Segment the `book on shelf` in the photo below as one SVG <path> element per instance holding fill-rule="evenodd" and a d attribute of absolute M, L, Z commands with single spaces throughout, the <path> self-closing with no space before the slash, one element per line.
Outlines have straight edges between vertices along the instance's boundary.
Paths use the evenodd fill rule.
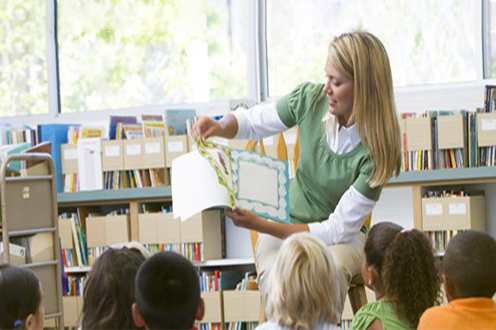
<path fill-rule="evenodd" d="M 168 136 L 177 135 L 187 135 L 187 121 L 196 117 L 196 111 L 192 109 L 165 109 L 165 117 L 166 131 Z"/>
<path fill-rule="evenodd" d="M 59 218 L 59 223 L 61 243 L 61 250 L 64 267 L 87 266 L 88 264 L 88 258 L 86 242 L 86 232 L 84 227 L 81 222 L 79 212 L 77 213 L 62 213 Z"/>
<path fill-rule="evenodd" d="M 67 135 L 69 127 L 74 126 L 70 124 L 42 124 L 37 126 L 38 137 L 40 142 L 44 142 L 46 141 L 51 142 L 51 147 L 52 157 L 56 172 L 56 176 L 57 192 L 62 192 L 63 190 L 62 170 L 61 161 L 61 144 L 67 143 Z"/>
<path fill-rule="evenodd" d="M 230 208 L 235 206 L 252 211 L 263 217 L 281 222 L 289 222 L 289 186 L 288 163 L 277 159 L 252 152 L 230 148 L 214 143 L 198 140 L 197 149 L 174 160 L 172 164 L 172 189 L 174 217 L 185 220 L 202 211 L 213 207 Z"/>
<path fill-rule="evenodd" d="M 122 137 L 122 132 L 117 128 L 122 128 L 123 123 L 129 124 L 133 124 L 137 123 L 137 117 L 133 116 L 110 116 L 109 121 L 109 140 L 121 139 Z M 120 123 L 121 125 L 117 125 Z"/>

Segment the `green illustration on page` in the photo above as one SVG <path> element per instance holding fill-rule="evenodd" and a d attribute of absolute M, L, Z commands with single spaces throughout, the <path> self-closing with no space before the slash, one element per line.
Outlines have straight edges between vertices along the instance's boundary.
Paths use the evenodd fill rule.
<path fill-rule="evenodd" d="M 229 148 L 216 143 L 208 142 L 199 137 L 197 139 L 197 149 L 200 155 L 208 161 L 214 169 L 218 179 L 218 182 L 227 189 L 229 196 L 231 207 L 235 206 L 235 199 L 233 190 L 232 167 L 232 163 L 231 152 Z"/>

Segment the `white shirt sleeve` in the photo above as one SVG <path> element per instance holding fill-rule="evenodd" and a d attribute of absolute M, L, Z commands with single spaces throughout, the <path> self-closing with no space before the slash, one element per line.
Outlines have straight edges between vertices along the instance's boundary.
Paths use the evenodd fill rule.
<path fill-rule="evenodd" d="M 238 131 L 234 139 L 238 139 L 259 140 L 263 138 L 271 136 L 279 132 L 287 130 L 288 128 L 281 120 L 277 112 L 276 101 L 257 105 L 247 110 L 241 108 L 231 113 L 236 117 L 238 124 Z"/>
<path fill-rule="evenodd" d="M 334 211 L 327 220 L 320 223 L 308 223 L 309 231 L 324 241 L 328 245 L 343 243 L 349 241 L 363 226 L 368 215 L 372 210 L 377 202 L 366 197 L 358 191 L 352 185 L 343 195 Z"/>

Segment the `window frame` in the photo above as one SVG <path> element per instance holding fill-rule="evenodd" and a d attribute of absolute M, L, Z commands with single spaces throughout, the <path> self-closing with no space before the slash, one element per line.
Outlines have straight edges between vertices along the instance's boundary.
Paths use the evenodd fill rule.
<path fill-rule="evenodd" d="M 246 99 L 221 100 L 202 103 L 165 104 L 157 106 L 144 106 L 140 107 L 108 109 L 91 111 L 91 119 L 88 119 L 88 111 L 72 113 L 61 113 L 60 100 L 60 85 L 58 65 L 57 30 L 57 0 L 45 0 L 47 13 L 46 31 L 49 108 L 48 114 L 23 116 L 0 117 L 0 123 L 23 124 L 33 125 L 47 123 L 86 123 L 97 124 L 101 122 L 106 124 L 110 115 L 120 114 L 137 115 L 144 113 L 163 113 L 164 109 L 169 108 L 185 109 L 194 107 L 199 113 L 210 114 L 222 112 L 235 108 L 236 104 L 243 103 L 250 106 L 256 103 L 275 100 L 281 96 L 269 97 L 266 26 L 267 18 L 267 0 L 248 1 L 249 10 L 246 15 L 249 15 L 247 60 L 248 84 L 248 94 Z M 483 105 L 484 97 L 483 93 L 484 85 L 496 83 L 496 79 L 486 79 L 486 62 L 488 55 L 488 18 L 489 0 L 481 0 L 477 2 L 479 14 L 478 20 L 480 35 L 476 37 L 477 43 L 477 80 L 470 82 L 400 87 L 395 88 L 395 95 L 398 112 L 411 111 L 418 112 L 428 109 L 472 109 Z"/>

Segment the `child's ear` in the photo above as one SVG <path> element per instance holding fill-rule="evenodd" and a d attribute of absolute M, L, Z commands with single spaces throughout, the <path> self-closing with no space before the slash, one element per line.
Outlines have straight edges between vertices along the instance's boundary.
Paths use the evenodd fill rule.
<path fill-rule="evenodd" d="M 36 326 L 35 317 L 33 314 L 29 314 L 27 318 L 23 321 L 24 327 L 26 330 L 32 330 L 36 329 Z"/>
<path fill-rule="evenodd" d="M 133 303 L 132 308 L 132 314 L 133 320 L 137 328 L 146 328 L 146 324 L 139 311 L 136 303 Z"/>
<path fill-rule="evenodd" d="M 367 276 L 367 283 L 364 284 L 370 288 L 372 288 L 374 286 L 378 279 L 378 275 L 376 270 L 371 266 L 369 266 L 366 268 Z"/>
<path fill-rule="evenodd" d="M 200 321 L 203 319 L 205 311 L 205 306 L 204 301 L 201 297 L 200 299 L 197 311 L 195 315 L 195 320 Z"/>
<path fill-rule="evenodd" d="M 449 302 L 454 299 L 455 299 L 455 289 L 452 281 L 444 275 L 442 276 L 444 287 L 445 292 L 448 302 Z"/>

